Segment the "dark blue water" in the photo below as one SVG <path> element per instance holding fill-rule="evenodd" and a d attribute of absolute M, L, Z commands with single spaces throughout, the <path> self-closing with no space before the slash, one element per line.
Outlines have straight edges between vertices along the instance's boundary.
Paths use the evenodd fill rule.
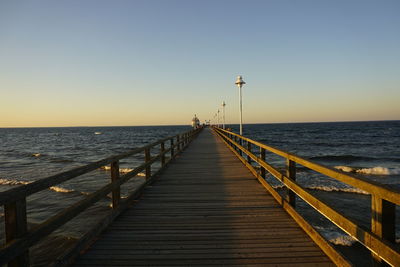
<path fill-rule="evenodd" d="M 189 130 L 190 126 L 155 126 L 151 127 L 83 127 L 61 128 L 0 128 L 0 192 L 14 187 L 113 155 L 141 146 L 165 137 Z M 394 188 L 400 188 L 400 121 L 381 121 L 377 122 L 304 123 L 282 124 L 266 124 L 244 125 L 244 135 L 250 138 L 312 160 L 316 162 L 371 179 L 383 184 L 389 184 Z M 84 197 L 88 192 L 92 192 L 109 182 L 110 173 L 106 170 L 101 169 L 59 185 L 49 190 L 35 194 L 28 198 L 28 218 L 30 225 L 34 226 Z M 369 195 L 360 190 L 300 167 L 296 178 L 300 184 L 328 202 L 343 213 L 368 228 L 370 215 L 370 202 Z M 79 216 L 66 226 L 54 233 L 60 236 L 76 238 L 86 231 L 98 217 L 109 209 L 110 201 L 106 199 L 88 211 L 85 215 Z M 336 244 L 350 245 L 354 242 L 342 232 L 311 211 L 306 204 L 299 201 L 298 209 L 330 240 Z M 137 155 L 121 162 L 121 167 L 127 171 L 143 163 L 143 155 Z M 284 161 L 279 157 L 267 153 L 267 160 L 279 168 L 284 168 Z M 144 180 L 139 176 L 123 189 L 124 196 Z M 281 187 L 280 183 L 269 176 L 267 179 L 277 188 Z M 231 125 L 234 131 L 238 132 L 238 125 Z"/>

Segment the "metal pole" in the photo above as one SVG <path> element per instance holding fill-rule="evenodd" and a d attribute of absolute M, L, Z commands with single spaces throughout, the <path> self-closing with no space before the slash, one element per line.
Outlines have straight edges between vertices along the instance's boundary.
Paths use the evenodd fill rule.
<path fill-rule="evenodd" d="M 225 104 L 226 106 L 225 102 L 222 103 L 223 111 L 223 129 L 225 129 Z"/>
<path fill-rule="evenodd" d="M 242 88 L 243 84 L 247 84 L 243 81 L 242 76 L 238 76 L 236 81 L 235 83 L 239 88 L 239 96 L 240 114 L 240 135 L 243 135 L 243 128 L 242 123 L 243 125 L 242 116 Z"/>
<path fill-rule="evenodd" d="M 219 108 L 217 113 L 218 119 L 218 129 L 220 126 L 220 119 L 219 112 L 220 114 Z"/>
<path fill-rule="evenodd" d="M 242 87 L 240 84 L 239 88 L 239 92 L 240 106 L 240 135 L 243 135 L 242 120 Z"/>

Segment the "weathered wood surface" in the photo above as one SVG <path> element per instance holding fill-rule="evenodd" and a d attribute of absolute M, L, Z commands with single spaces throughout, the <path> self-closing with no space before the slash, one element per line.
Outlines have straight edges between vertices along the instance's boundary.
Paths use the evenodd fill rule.
<path fill-rule="evenodd" d="M 122 266 L 145 265 L 274 265 L 287 266 L 333 266 L 328 258 L 265 190 L 254 177 L 227 148 L 218 137 L 214 136 L 207 128 L 165 171 L 157 182 L 148 188 L 136 204 L 121 215 L 75 263 L 75 266 Z"/>

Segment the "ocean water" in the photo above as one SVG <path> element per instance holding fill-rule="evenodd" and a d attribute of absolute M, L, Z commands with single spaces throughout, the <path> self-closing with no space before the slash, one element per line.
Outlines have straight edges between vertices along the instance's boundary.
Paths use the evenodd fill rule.
<path fill-rule="evenodd" d="M 0 192 L 79 166 L 153 142 L 159 139 L 189 130 L 190 126 L 154 126 L 150 127 L 81 127 L 59 128 L 0 128 Z M 372 122 L 309 123 L 244 125 L 244 135 L 250 138 L 340 170 L 365 177 L 400 190 L 400 121 L 380 121 Z M 28 197 L 28 216 L 29 226 L 33 227 L 92 192 L 109 182 L 110 177 L 109 168 L 105 167 Z M 365 192 L 298 166 L 297 173 L 297 181 L 303 186 L 341 212 L 367 229 L 370 227 L 370 196 Z M 47 260 L 66 248 L 66 244 L 71 244 L 110 209 L 110 199 L 104 199 L 57 231 L 33 249 L 37 256 L 45 253 L 48 257 L 36 257 L 33 265 L 45 265 Z M 351 246 L 355 241 L 300 200 L 296 208 L 332 243 L 342 246 Z M 139 154 L 121 162 L 121 169 L 126 172 L 143 163 L 144 156 Z M 283 171 L 285 163 L 280 157 L 267 153 L 267 161 Z M 122 188 L 123 197 L 144 180 L 140 175 Z M 271 176 L 266 179 L 278 189 L 283 186 Z M 238 132 L 238 125 L 230 125 L 234 132 Z M 1 225 L 0 238 L 4 240 L 3 225 Z M 400 230 L 398 225 L 396 238 L 400 239 Z M 400 218 L 400 212 L 397 206 L 397 218 Z M 49 248 L 55 250 L 53 254 L 49 252 Z M 2 208 L 0 216 L 4 216 Z"/>

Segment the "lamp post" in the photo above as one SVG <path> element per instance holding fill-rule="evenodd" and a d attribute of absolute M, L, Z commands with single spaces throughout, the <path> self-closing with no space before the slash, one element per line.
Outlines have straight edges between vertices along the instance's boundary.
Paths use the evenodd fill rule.
<path fill-rule="evenodd" d="M 219 108 L 217 112 L 218 116 L 218 129 L 220 126 L 220 118 L 219 113 L 220 115 L 220 111 Z"/>
<path fill-rule="evenodd" d="M 225 108 L 226 104 L 223 100 L 222 104 L 223 114 L 223 129 L 225 129 Z"/>
<path fill-rule="evenodd" d="M 234 83 L 238 86 L 239 90 L 239 96 L 240 112 L 240 135 L 242 135 L 243 134 L 242 129 L 242 88 L 243 84 L 247 84 L 243 81 L 242 76 L 238 76 L 236 82 Z"/>

